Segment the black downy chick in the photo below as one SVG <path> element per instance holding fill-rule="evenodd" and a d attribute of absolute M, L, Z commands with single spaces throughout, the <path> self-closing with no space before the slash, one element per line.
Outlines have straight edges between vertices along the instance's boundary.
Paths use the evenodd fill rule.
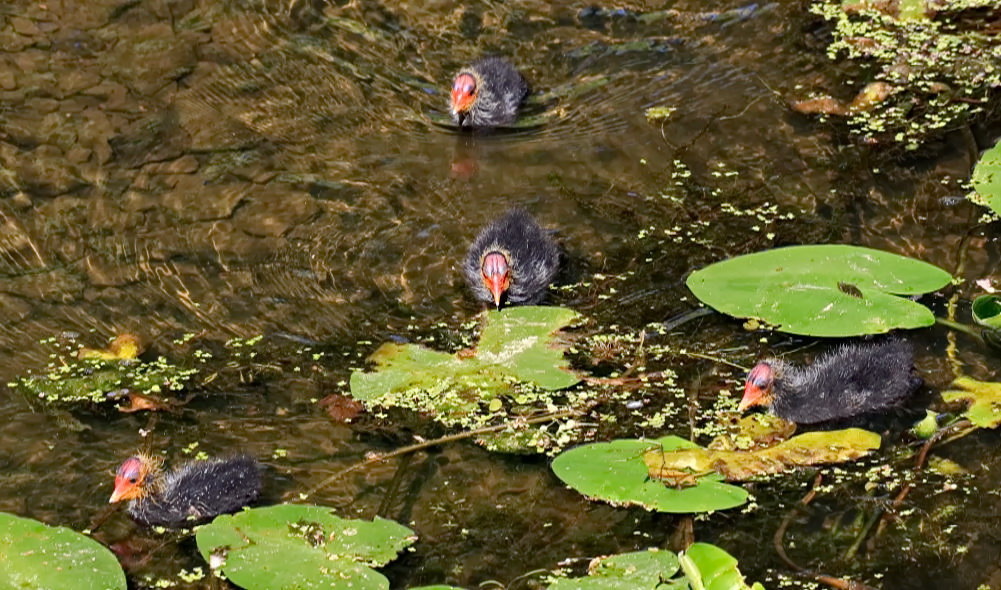
<path fill-rule="evenodd" d="M 176 528 L 188 527 L 211 519 L 220 514 L 235 512 L 255 501 L 261 492 L 260 465 L 254 457 L 244 455 L 189 462 L 168 473 L 161 471 L 162 459 L 140 454 L 123 461 L 117 472 L 111 503 L 129 499 L 128 512 L 135 521 L 143 525 Z"/>
<path fill-rule="evenodd" d="M 900 405 L 922 385 L 923 380 L 915 374 L 912 346 L 903 339 L 887 339 L 876 343 L 856 343 L 846 344 L 819 357 L 809 366 L 799 367 L 778 359 L 768 359 L 757 364 L 748 375 L 745 385 L 745 392 L 739 407 L 740 412 L 755 405 L 767 405 L 778 417 L 803 425 L 848 419 Z"/>
<path fill-rule="evenodd" d="M 529 92 L 529 87 L 523 76 L 507 61 L 498 57 L 486 57 L 478 60 L 460 70 L 454 78 L 450 103 L 450 112 L 453 120 L 458 126 L 466 128 L 489 128 L 509 125 L 517 119 L 519 107 Z"/>
<path fill-rule="evenodd" d="M 559 246 L 525 209 L 516 208 L 509 211 L 482 230 L 470 247 L 463 264 L 463 270 L 466 280 L 477 299 L 500 306 L 503 300 L 512 305 L 538 303 L 544 298 L 559 269 L 561 252 Z"/>

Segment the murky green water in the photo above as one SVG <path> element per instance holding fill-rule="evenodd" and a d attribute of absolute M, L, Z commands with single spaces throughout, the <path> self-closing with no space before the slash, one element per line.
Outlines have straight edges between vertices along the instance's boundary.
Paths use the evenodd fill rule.
<path fill-rule="evenodd" d="M 183 409 L 155 416 L 107 411 L 42 412 L 9 389 L 0 394 L 0 510 L 84 529 L 105 506 L 115 465 L 143 445 L 178 460 L 192 443 L 211 455 L 241 449 L 268 461 L 268 500 L 307 489 L 370 452 L 412 443 L 407 431 L 334 424 L 314 400 L 345 391 L 344 380 L 376 344 L 392 337 L 445 340 L 480 309 L 464 291 L 457 265 L 479 227 L 513 205 L 523 205 L 558 233 L 572 260 L 555 301 L 587 314 L 606 330 L 631 333 L 697 307 L 683 283 L 688 271 L 723 258 L 784 244 L 840 242 L 872 246 L 923 259 L 971 280 L 995 273 L 999 256 L 995 234 L 972 233 L 979 212 L 957 199 L 977 153 L 966 136 L 951 136 L 916 159 L 894 163 L 839 139 L 828 129 L 785 108 L 837 72 L 822 56 L 822 32 L 800 5 L 759 7 L 746 21 L 714 19 L 715 3 L 681 2 L 656 18 L 582 17 L 583 2 L 386 3 L 15 0 L 0 7 L 0 174 L 0 376 L 4 382 L 48 362 L 42 339 L 73 331 L 95 346 L 124 331 L 139 334 L 152 353 L 183 358 L 199 346 L 218 350 L 217 374 Z M 587 502 L 555 481 L 544 459 L 493 455 L 465 443 L 415 456 L 392 483 L 397 463 L 356 471 L 313 498 L 352 516 L 395 518 L 419 532 L 416 550 L 387 569 L 395 584 L 509 582 L 531 570 L 647 545 L 669 546 L 680 519 Z M 957 491 L 932 476 L 906 498 L 903 530 L 889 529 L 846 558 L 863 521 L 897 493 L 863 481 L 815 501 L 801 513 L 790 512 L 812 483 L 810 474 L 753 486 L 761 508 L 749 514 L 733 511 L 696 520 L 695 538 L 719 544 L 739 558 L 744 572 L 771 585 L 790 568 L 778 558 L 771 539 L 787 514 L 786 551 L 803 567 L 888 588 L 970 588 L 998 581 L 998 436 L 987 431 L 941 448 L 973 474 Z M 452 72 L 484 51 L 511 57 L 534 87 L 529 127 L 490 136 L 459 136 L 442 123 Z M 794 351 L 802 340 L 743 332 L 739 323 L 713 316 L 681 325 L 658 343 L 699 350 L 746 366 L 766 350 Z M 119 514 L 98 530 L 97 539 L 117 546 L 137 586 L 199 563 L 191 544 L 151 540 Z M 934 389 L 946 386 L 956 371 L 995 378 L 999 363 L 968 337 L 954 338 L 956 363 L 947 361 L 947 333 L 937 328 L 913 336 L 926 379 Z M 731 367 L 681 356 L 661 363 L 679 371 L 685 388 L 707 409 L 722 390 L 735 391 L 742 374 Z M 219 342 L 264 334 L 256 359 L 228 357 Z M 643 110 L 658 105 L 678 109 L 667 121 L 649 122 Z M 635 14 L 665 9 L 658 3 L 630 3 Z M 184 333 L 197 335 L 188 345 L 173 342 Z"/>

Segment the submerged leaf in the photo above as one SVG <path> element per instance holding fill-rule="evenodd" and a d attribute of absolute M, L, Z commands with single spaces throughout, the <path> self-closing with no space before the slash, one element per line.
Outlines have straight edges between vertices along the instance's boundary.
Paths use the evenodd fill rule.
<path fill-rule="evenodd" d="M 881 440 L 878 434 L 855 428 L 843 430 L 805 433 L 766 449 L 748 452 L 734 451 L 714 451 L 697 447 L 670 451 L 650 450 L 643 455 L 651 477 L 675 482 L 693 472 L 716 471 L 729 481 L 742 481 L 755 476 L 778 473 L 801 466 L 850 461 L 861 457 L 879 448 Z"/>
<path fill-rule="evenodd" d="M 713 264 L 690 275 L 686 284 L 700 300 L 721 312 L 740 318 L 758 318 L 787 333 L 829 337 L 841 337 L 888 332 L 893 329 L 922 327 L 934 324 L 934 316 L 928 308 L 905 297 L 940 289 L 952 279 L 948 273 L 927 263 L 886 252 L 848 245 L 814 245 L 782 248 L 741 256 Z"/>
<path fill-rule="evenodd" d="M 675 513 L 701 512 L 731 508 L 744 504 L 749 494 L 741 488 L 720 482 L 717 474 L 704 475 L 693 471 L 686 472 L 688 486 L 678 489 L 667 487 L 662 482 L 651 479 L 648 468 L 644 463 L 644 454 L 648 452 L 664 452 L 695 447 L 693 443 L 675 436 L 668 436 L 654 440 L 621 439 L 609 442 L 584 445 L 562 453 L 553 461 L 552 470 L 565 483 L 586 496 L 619 505 L 638 505 L 651 510 Z"/>
<path fill-rule="evenodd" d="M 1001 383 L 995 382 L 983 382 L 967 377 L 960 377 L 953 382 L 952 387 L 958 388 L 941 393 L 943 400 L 947 402 L 968 402 L 969 406 L 963 414 L 968 419 L 974 424 L 983 428 L 995 428 L 1001 425 Z"/>
<path fill-rule="evenodd" d="M 118 336 L 109 344 L 105 350 L 97 350 L 84 347 L 79 350 L 77 354 L 79 359 L 95 359 L 112 361 L 123 360 L 135 360 L 141 352 L 141 342 L 137 336 L 130 334 L 123 334 Z"/>

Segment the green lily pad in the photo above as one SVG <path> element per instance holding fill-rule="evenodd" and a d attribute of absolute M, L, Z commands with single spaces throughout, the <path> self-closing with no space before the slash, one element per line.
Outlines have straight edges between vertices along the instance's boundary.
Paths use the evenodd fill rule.
<path fill-rule="evenodd" d="M 603 557 L 592 564 L 587 577 L 562 579 L 548 586 L 548 590 L 666 590 L 663 581 L 668 580 L 679 570 L 679 560 L 673 552 L 654 549 L 644 551 L 640 551 Z"/>
<path fill-rule="evenodd" d="M 748 493 L 742 488 L 720 482 L 720 475 L 692 473 L 687 487 L 671 488 L 650 477 L 649 469 L 644 462 L 645 453 L 697 447 L 694 443 L 675 436 L 669 436 L 654 440 L 619 439 L 609 442 L 584 445 L 562 453 L 552 462 L 552 470 L 564 483 L 588 497 L 603 500 L 616 505 L 637 505 L 651 510 L 674 513 L 691 513 L 727 509 L 742 505 L 747 501 Z"/>
<path fill-rule="evenodd" d="M 125 590 L 126 579 L 115 555 L 97 541 L 65 527 L 53 527 L 37 521 L 0 512 L 0 573 L 0 587 L 15 589 L 45 589 L 52 590 L 85 588 L 99 590 Z"/>
<path fill-rule="evenodd" d="M 813 245 L 782 248 L 737 257 L 714 264 L 691 274 L 687 281 L 688 287 L 701 301 L 719 311 L 737 317 L 763 320 L 781 331 L 796 334 L 829 337 L 841 337 L 882 333 L 899 328 L 916 328 L 932 325 L 935 321 L 932 313 L 927 307 L 905 298 L 937 290 L 950 282 L 952 276 L 933 265 L 891 253 L 849 245 Z"/>
<path fill-rule="evenodd" d="M 972 176 L 972 184 L 978 195 L 994 213 L 1001 215 L 1001 141 L 985 152 L 975 167 Z"/>
<path fill-rule="evenodd" d="M 416 539 L 411 530 L 395 522 L 378 518 L 373 521 L 343 519 L 333 514 L 331 509 L 318 506 L 285 504 L 247 510 L 233 515 L 222 515 L 196 532 L 198 550 L 213 570 L 220 570 L 234 583 L 249 590 L 272 590 L 290 588 L 309 588 L 339 590 L 385 590 L 389 588 L 389 580 L 371 568 L 384 565 Z"/>
<path fill-rule="evenodd" d="M 879 434 L 856 428 L 833 431 L 810 432 L 796 436 L 765 449 L 750 451 L 710 450 L 699 447 L 682 448 L 671 450 L 653 449 L 646 452 L 643 456 L 651 477 L 662 479 L 674 484 L 690 479 L 691 473 L 715 471 L 729 481 L 743 481 L 755 476 L 779 473 L 800 466 L 845 462 L 857 459 L 879 448 L 881 441 Z"/>
<path fill-rule="evenodd" d="M 985 294 L 974 299 L 972 306 L 972 314 L 975 322 L 992 330 L 1001 330 L 1001 296 L 993 294 Z"/>
<path fill-rule="evenodd" d="M 984 382 L 966 377 L 960 377 L 953 382 L 952 387 L 957 388 L 942 393 L 943 400 L 947 402 L 968 402 L 970 407 L 962 414 L 974 424 L 982 428 L 996 428 L 1001 425 L 1001 383 L 995 382 Z"/>
<path fill-rule="evenodd" d="M 706 590 L 764 590 L 763 586 L 758 582 L 749 587 L 737 568 L 738 561 L 722 549 L 713 545 L 705 543 L 695 543 L 679 556 L 681 566 L 689 580 L 699 580 L 691 584 L 691 588 L 702 588 Z"/>
<path fill-rule="evenodd" d="M 760 583 L 748 586 L 737 568 L 737 560 L 718 547 L 704 543 L 696 543 L 677 556 L 673 553 L 657 549 L 620 554 L 598 558 L 591 563 L 588 576 L 558 580 L 549 586 L 548 590 L 753 590 L 764 590 Z M 680 568 L 684 575 L 675 577 Z"/>

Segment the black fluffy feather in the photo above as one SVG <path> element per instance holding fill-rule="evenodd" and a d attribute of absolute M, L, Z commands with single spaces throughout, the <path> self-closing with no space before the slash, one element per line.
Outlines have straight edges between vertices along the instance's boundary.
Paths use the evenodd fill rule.
<path fill-rule="evenodd" d="M 261 488 L 260 467 L 256 459 L 247 455 L 238 455 L 230 457 L 190 462 L 165 475 L 158 473 L 152 476 L 160 479 L 149 483 L 156 492 L 146 497 L 129 501 L 128 512 L 132 518 L 143 525 L 173 528 L 188 527 L 208 520 L 220 514 L 235 512 L 252 503 L 258 498 Z"/>
<path fill-rule="evenodd" d="M 802 424 L 811 424 L 846 419 L 886 409 L 900 404 L 913 394 L 924 382 L 915 374 L 912 346 L 902 339 L 888 339 L 881 342 L 865 344 L 846 344 L 817 358 L 813 364 L 803 368 L 794 366 L 777 359 L 765 360 L 774 371 L 772 411 L 783 419 Z"/>

